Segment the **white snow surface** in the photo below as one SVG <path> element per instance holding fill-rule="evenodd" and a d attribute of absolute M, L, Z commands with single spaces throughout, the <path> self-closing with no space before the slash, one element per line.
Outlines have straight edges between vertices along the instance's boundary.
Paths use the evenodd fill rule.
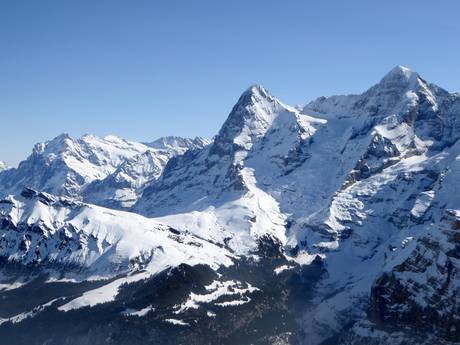
<path fill-rule="evenodd" d="M 250 301 L 249 295 L 254 292 L 260 290 L 248 283 L 244 283 L 236 281 L 224 281 L 222 282 L 217 280 L 204 288 L 209 292 L 205 294 L 199 294 L 191 293 L 186 302 L 177 307 L 176 314 L 179 314 L 189 309 L 198 309 L 201 305 L 213 303 L 218 306 L 224 307 L 229 306 L 235 306 L 247 303 Z M 233 300 L 217 302 L 222 297 L 233 297 Z"/>
<path fill-rule="evenodd" d="M 151 143 L 147 144 L 148 148 L 145 152 L 139 154 L 128 158 L 117 167 L 115 171 L 104 178 L 96 180 L 85 187 L 82 193 L 83 199 L 87 202 L 118 209 L 127 209 L 135 204 L 147 185 L 156 181 L 161 175 L 166 165 L 170 159 L 178 155 L 184 154 L 189 150 L 199 150 L 210 144 L 208 140 L 198 137 L 194 139 L 175 137 L 163 137 Z"/>
<path fill-rule="evenodd" d="M 134 203 L 142 192 L 143 185 L 158 178 L 170 158 L 184 153 L 189 149 L 202 148 L 209 144 L 208 140 L 198 137 L 194 139 L 175 137 L 169 137 L 161 138 L 150 144 L 146 144 L 130 141 L 111 135 L 102 138 L 92 135 L 85 135 L 80 138 L 75 139 L 66 134 L 62 134 L 52 140 L 36 144 L 31 155 L 14 169 L 8 169 L 0 163 L 0 195 L 17 194 L 25 187 L 61 196 L 74 197 L 104 206 L 115 208 L 127 208 Z"/>
<path fill-rule="evenodd" d="M 154 220 L 132 213 L 117 211 L 60 198 L 53 197 L 43 192 L 32 196 L 7 197 L 7 202 L 0 203 L 0 218 L 8 220 L 10 226 L 0 229 L 1 242 L 0 247 L 0 255 L 11 261 L 26 263 L 41 263 L 57 269 L 60 265 L 74 265 L 83 277 L 90 279 L 92 275 L 98 279 L 104 277 L 111 277 L 124 272 L 135 272 L 139 270 L 145 270 L 151 275 L 182 263 L 194 264 L 203 263 L 215 268 L 221 265 L 228 265 L 232 264 L 230 252 L 187 233 L 174 230 Z M 104 294 L 112 295 L 122 280 L 111 283 L 105 287 Z M 137 274 L 125 279 L 136 279 L 141 276 Z M 72 270 L 69 269 L 67 278 L 72 278 Z M 18 231 L 9 231 L 13 227 Z"/>
<path fill-rule="evenodd" d="M 183 320 L 168 318 L 170 319 L 165 319 L 164 321 L 171 324 L 181 326 L 189 326 L 189 323 L 182 321 Z"/>
<path fill-rule="evenodd" d="M 148 306 L 144 308 L 139 310 L 132 310 L 130 309 L 125 311 L 125 315 L 129 316 L 133 316 L 142 317 L 146 315 L 151 312 L 154 312 L 155 310 L 156 309 L 152 306 Z"/>
<path fill-rule="evenodd" d="M 0 192 L 4 194 L 17 194 L 25 187 L 47 192 L 57 195 L 72 196 L 77 196 L 82 187 L 94 180 L 101 179 L 114 172 L 119 165 L 127 159 L 146 151 L 150 148 L 143 144 L 129 141 L 113 136 L 108 136 L 104 138 L 100 138 L 93 135 L 85 135 L 75 140 L 65 133 L 52 140 L 36 144 L 31 155 L 24 161 L 19 164 L 18 168 L 5 171 L 0 177 Z"/>

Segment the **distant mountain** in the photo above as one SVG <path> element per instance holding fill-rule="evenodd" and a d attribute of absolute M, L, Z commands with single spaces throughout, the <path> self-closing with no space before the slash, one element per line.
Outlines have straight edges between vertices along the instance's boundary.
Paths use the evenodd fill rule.
<path fill-rule="evenodd" d="M 9 168 L 9 167 L 5 162 L 1 161 L 0 162 L 0 172 L 4 170 L 10 169 Z"/>
<path fill-rule="evenodd" d="M 20 192 L 23 188 L 27 187 L 57 195 L 77 197 L 84 186 L 95 180 L 104 178 L 115 171 L 117 167 L 127 159 L 144 152 L 148 149 L 146 145 L 129 141 L 113 136 L 109 136 L 102 139 L 92 135 L 87 135 L 75 140 L 65 133 L 52 140 L 36 144 L 31 155 L 24 161 L 19 164 L 18 168 L 11 169 L 0 175 L 0 190 L 5 194 L 15 194 Z"/>
<path fill-rule="evenodd" d="M 23 188 L 30 188 L 56 195 L 88 200 L 94 203 L 119 208 L 129 207 L 135 202 L 142 191 L 143 184 L 155 180 L 161 173 L 168 160 L 175 155 L 183 153 L 190 148 L 196 149 L 201 148 L 209 142 L 201 138 L 190 139 L 175 137 L 161 138 L 150 144 L 145 144 L 129 141 L 113 136 L 108 136 L 102 139 L 92 135 L 86 135 L 75 140 L 66 134 L 62 134 L 50 141 L 36 144 L 31 155 L 15 169 L 10 169 L 0 174 L 0 194 L 19 194 Z"/>
<path fill-rule="evenodd" d="M 244 91 L 213 141 L 167 137 L 148 144 L 129 143 L 120 139 L 71 139 L 60 137 L 36 147 L 32 156 L 18 167 L 0 174 L 0 186 L 14 194 L 0 201 L 0 257 L 3 264 L 0 289 L 0 337 L 14 339 L 13 344 L 128 344 L 303 344 L 380 345 L 457 344 L 460 340 L 460 183 L 460 97 L 428 82 L 408 68 L 397 66 L 372 87 L 360 95 L 321 97 L 302 107 L 287 106 L 258 84 Z M 76 197 L 105 207 L 79 202 Z M 69 197 L 57 197 L 42 191 Z"/>
<path fill-rule="evenodd" d="M 175 136 L 165 136 L 167 137 L 162 137 L 150 143 L 146 143 L 146 145 L 155 149 L 164 150 L 170 152 L 174 152 L 176 155 L 185 153 L 188 149 L 193 148 L 202 148 L 206 146 L 212 142 L 207 139 L 200 137 L 191 138 L 187 138 Z"/>
<path fill-rule="evenodd" d="M 165 137 L 147 145 L 151 148 L 142 153 L 132 157 L 128 158 L 118 166 L 116 170 L 103 179 L 94 181 L 85 188 L 83 194 L 83 199 L 88 202 L 113 208 L 120 209 L 126 209 L 132 206 L 138 199 L 142 193 L 145 186 L 157 180 L 160 176 L 168 161 L 174 156 L 183 154 L 188 150 L 196 150 L 201 149 L 210 143 L 206 139 L 200 138 L 191 139 L 175 137 Z"/>

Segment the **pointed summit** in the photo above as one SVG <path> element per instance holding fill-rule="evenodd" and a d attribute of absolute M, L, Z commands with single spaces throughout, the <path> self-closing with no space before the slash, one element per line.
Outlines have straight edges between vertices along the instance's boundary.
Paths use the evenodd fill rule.
<path fill-rule="evenodd" d="M 390 76 L 394 75 L 399 76 L 403 76 L 407 78 L 408 80 L 411 76 L 415 75 L 419 75 L 417 73 L 413 71 L 409 68 L 401 65 L 398 65 L 396 66 L 386 74 L 386 76 Z"/>
<path fill-rule="evenodd" d="M 417 80 L 420 78 L 419 74 L 404 66 L 398 65 L 388 72 L 381 80 L 378 84 L 384 86 L 388 87 L 403 86 L 405 87 L 410 86 L 414 86 L 417 84 Z"/>
<path fill-rule="evenodd" d="M 377 111 L 382 114 L 386 114 L 389 112 L 404 112 L 416 102 L 422 89 L 424 93 L 429 92 L 427 88 L 427 83 L 420 77 L 418 73 L 413 71 L 406 67 L 398 65 L 388 72 L 380 81 L 358 97 L 360 98 L 356 101 L 360 104 L 362 109 L 365 109 L 375 116 Z"/>
<path fill-rule="evenodd" d="M 239 105 L 244 106 L 259 103 L 265 100 L 274 101 L 277 99 L 259 83 L 252 85 L 244 91 L 238 100 L 235 107 Z"/>
<path fill-rule="evenodd" d="M 289 110 L 285 106 L 261 85 L 253 85 L 244 91 L 233 108 L 215 140 L 213 151 L 226 152 L 231 152 L 235 145 L 240 148 L 248 148 L 251 144 L 253 138 L 263 135 L 278 113 Z"/>
<path fill-rule="evenodd" d="M 51 152 L 59 152 L 67 141 L 69 141 L 73 140 L 67 133 L 63 133 L 48 141 L 36 143 L 33 149 L 33 154 L 40 155 L 45 153 L 45 149 Z"/>
<path fill-rule="evenodd" d="M 52 139 L 51 141 L 62 141 L 66 139 L 72 139 L 68 133 L 61 133 L 61 134 Z"/>
<path fill-rule="evenodd" d="M 435 98 L 431 93 L 428 83 L 415 72 L 404 66 L 398 65 L 392 69 L 377 83 L 361 94 L 325 97 L 321 97 L 307 104 L 302 111 L 305 112 L 311 111 L 329 116 L 348 117 L 352 117 L 361 115 L 368 116 L 386 116 L 392 113 L 404 113 L 418 102 L 420 96 L 423 95 L 431 101 Z"/>
<path fill-rule="evenodd" d="M 265 97 L 273 97 L 262 85 L 258 84 L 254 84 L 249 87 L 246 90 L 243 94 L 247 94 L 258 95 Z"/>

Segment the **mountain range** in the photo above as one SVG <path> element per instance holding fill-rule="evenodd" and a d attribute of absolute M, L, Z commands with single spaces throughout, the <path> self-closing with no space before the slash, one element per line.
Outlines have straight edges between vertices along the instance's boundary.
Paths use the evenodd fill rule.
<path fill-rule="evenodd" d="M 460 94 L 448 92 L 405 67 L 397 66 L 367 91 L 357 95 L 321 97 L 299 108 L 286 105 L 259 84 L 249 87 L 240 97 L 214 139 L 165 137 L 149 143 L 132 142 L 113 136 L 102 138 L 88 135 L 75 139 L 65 134 L 35 146 L 30 156 L 13 169 L 0 164 L 0 303 L 0 336 L 14 344 L 297 344 L 313 345 L 460 344 Z"/>

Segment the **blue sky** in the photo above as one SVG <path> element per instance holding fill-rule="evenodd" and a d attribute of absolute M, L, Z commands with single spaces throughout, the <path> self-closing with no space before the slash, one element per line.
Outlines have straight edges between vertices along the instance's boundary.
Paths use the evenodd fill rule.
<path fill-rule="evenodd" d="M 419 72 L 424 78 L 452 91 L 460 91 L 460 20 L 460 1 L 391 0 L 381 1 L 290 1 L 233 0 L 229 1 L 191 1 L 161 0 L 151 1 L 83 0 L 27 1 L 0 1 L 0 159 L 13 165 L 27 156 L 35 142 L 47 140 L 65 131 L 73 136 L 91 133 L 101 136 L 115 134 L 132 140 L 149 141 L 163 135 L 202 136 L 211 137 L 216 133 L 239 96 L 250 84 L 260 83 L 287 104 L 305 103 L 321 95 L 361 92 L 377 81 L 395 65 L 402 64 Z"/>

